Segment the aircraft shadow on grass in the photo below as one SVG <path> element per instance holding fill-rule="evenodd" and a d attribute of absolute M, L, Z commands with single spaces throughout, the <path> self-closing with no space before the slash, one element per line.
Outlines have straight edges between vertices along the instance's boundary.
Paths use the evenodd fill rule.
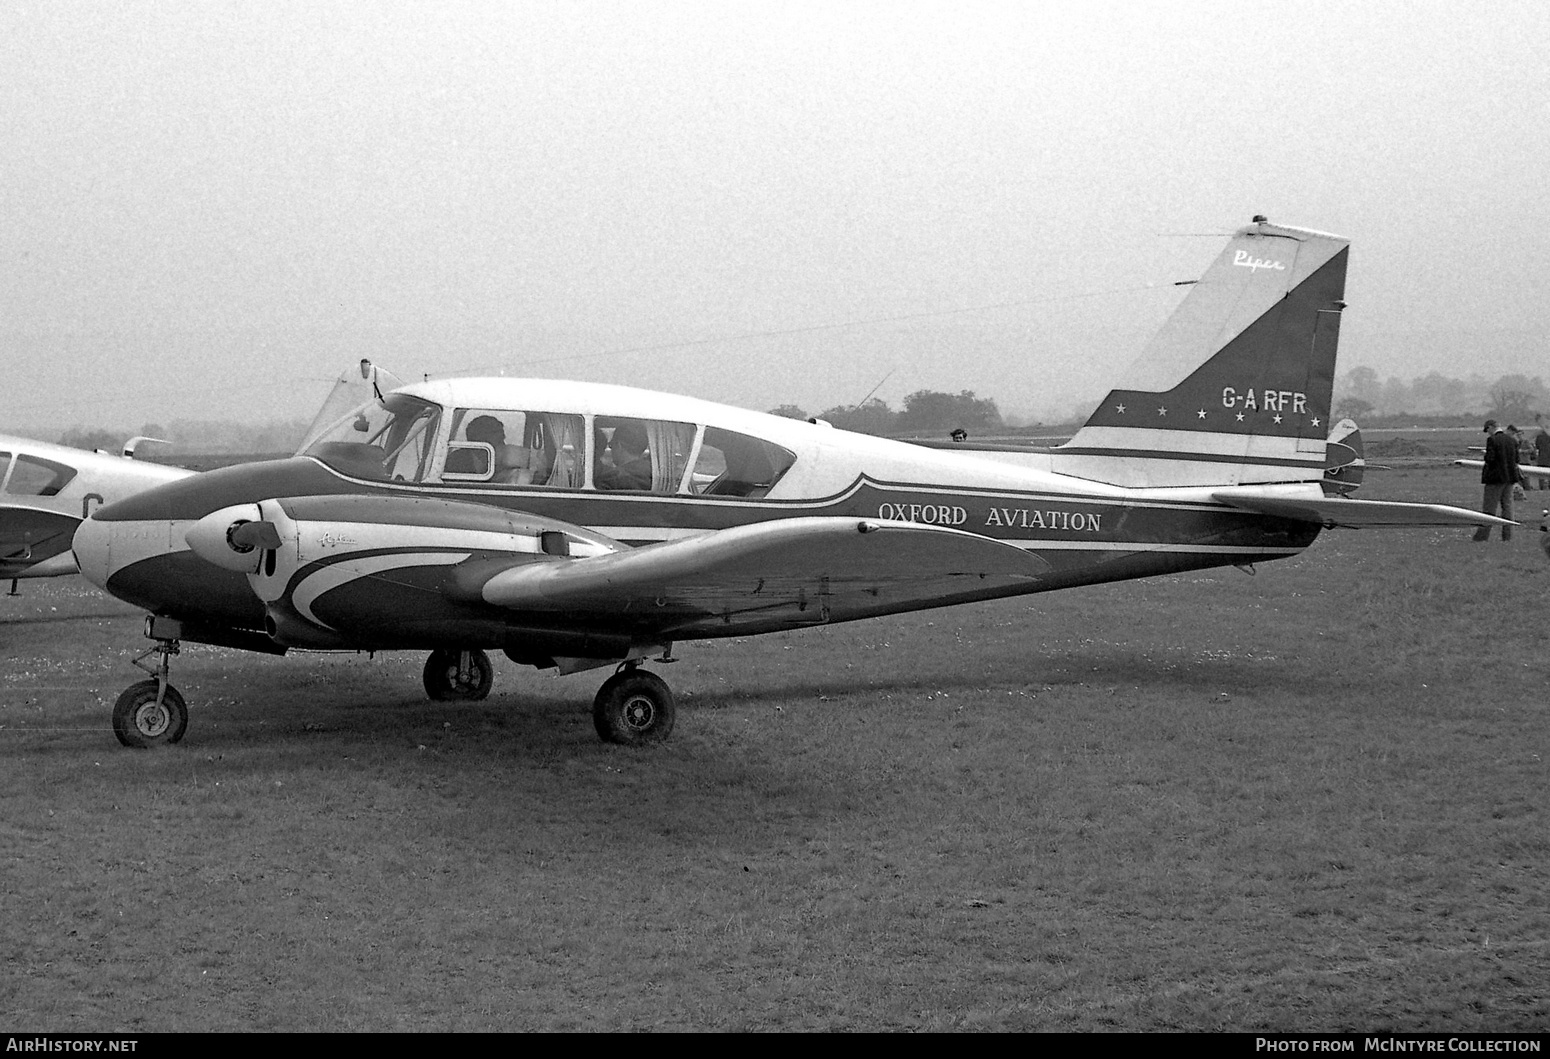
<path fill-rule="evenodd" d="M 28 626 L 54 624 L 70 624 L 87 621 L 96 621 L 122 619 L 137 622 L 141 620 L 141 616 L 129 611 L 119 609 L 112 611 L 80 612 L 65 614 L 0 616 L 0 626 L 14 625 L 19 626 Z"/>

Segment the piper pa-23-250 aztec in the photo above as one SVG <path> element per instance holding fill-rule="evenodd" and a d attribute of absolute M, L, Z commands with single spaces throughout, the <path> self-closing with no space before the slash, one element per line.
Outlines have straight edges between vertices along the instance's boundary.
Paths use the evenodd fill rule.
<path fill-rule="evenodd" d="M 636 744 L 665 738 L 674 724 L 674 695 L 643 663 L 683 641 L 754 634 L 1230 564 L 1241 566 L 1301 553 L 1325 527 L 1500 524 L 1501 520 L 1455 507 L 1348 499 L 1361 470 L 1360 437 L 1351 429 L 1332 439 L 1328 422 L 1349 241 L 1324 233 L 1273 225 L 1259 218 L 1236 234 L 1124 378 L 1069 442 L 1045 451 L 940 448 L 878 438 L 681 397 L 608 385 L 542 380 L 456 379 L 401 386 L 348 411 L 293 459 L 213 470 L 98 509 L 78 530 L 73 547 L 83 574 L 115 596 L 147 609 L 151 647 L 135 662 L 152 677 L 126 689 L 113 710 L 114 731 L 127 746 L 177 742 L 187 728 L 187 707 L 166 676 L 180 639 L 255 651 L 428 649 L 423 685 L 433 699 L 482 699 L 492 686 L 491 649 L 520 664 L 568 672 L 615 665 L 594 700 L 594 724 L 603 739 Z"/>

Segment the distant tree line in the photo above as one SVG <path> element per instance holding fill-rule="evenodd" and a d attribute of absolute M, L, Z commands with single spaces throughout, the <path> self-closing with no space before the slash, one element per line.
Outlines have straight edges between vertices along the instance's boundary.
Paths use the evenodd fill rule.
<path fill-rule="evenodd" d="M 1512 373 L 1493 380 L 1478 376 L 1451 378 L 1436 372 L 1411 380 L 1381 379 L 1372 368 L 1359 367 L 1336 377 L 1333 415 L 1359 421 L 1385 416 L 1487 416 L 1521 425 L 1532 424 L 1540 413 L 1550 417 L 1550 389 L 1541 378 Z M 859 404 L 832 406 L 815 415 L 839 428 L 879 435 L 945 436 L 958 429 L 972 436 L 1011 431 L 993 398 L 981 398 L 968 389 L 953 393 L 921 389 L 906 396 L 898 411 L 881 399 L 871 398 Z M 295 452 L 311 422 L 306 418 L 255 424 L 215 420 L 179 420 L 117 430 L 78 425 L 63 432 L 58 442 L 74 447 L 118 452 L 129 436 L 142 435 L 172 440 L 177 452 L 187 454 L 266 454 Z M 811 414 L 792 403 L 772 409 L 773 414 L 806 420 Z M 156 456 L 154 447 L 145 454 Z"/>
<path fill-rule="evenodd" d="M 311 420 L 299 419 L 258 424 L 245 424 L 219 420 L 176 420 L 165 424 L 147 423 L 136 429 L 114 430 L 77 425 L 63 432 L 58 440 L 60 444 L 91 450 L 100 449 L 117 453 L 129 437 L 139 435 L 169 440 L 179 453 L 206 454 L 258 454 L 293 453 L 302 440 Z M 143 454 L 154 456 L 167 450 L 148 445 Z"/>
<path fill-rule="evenodd" d="M 1521 425 L 1534 421 L 1537 414 L 1550 414 L 1550 390 L 1540 378 L 1517 374 L 1504 375 L 1493 381 L 1476 375 L 1465 379 L 1447 377 L 1436 371 L 1409 381 L 1391 377 L 1383 381 L 1370 367 L 1359 367 L 1337 377 L 1333 413 L 1338 418 L 1348 417 L 1360 421 L 1366 417 L 1402 415 L 1431 416 L 1441 415 L 1486 416 Z"/>
<path fill-rule="evenodd" d="M 973 391 L 963 390 L 956 394 L 921 389 L 908 395 L 901 410 L 896 411 L 881 399 L 873 398 L 856 405 L 839 405 L 821 411 L 815 416 L 839 428 L 877 435 L 946 434 L 962 429 L 972 435 L 999 432 L 1005 429 L 1004 420 L 993 399 L 978 397 Z M 810 415 L 798 406 L 786 404 L 771 410 L 773 414 L 806 420 Z"/>

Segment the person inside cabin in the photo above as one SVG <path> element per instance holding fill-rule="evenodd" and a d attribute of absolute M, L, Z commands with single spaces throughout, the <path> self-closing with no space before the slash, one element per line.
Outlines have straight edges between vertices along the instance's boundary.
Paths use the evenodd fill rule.
<path fill-rule="evenodd" d="M 646 491 L 653 487 L 652 462 L 648 450 L 648 439 L 644 425 L 635 421 L 625 421 L 615 428 L 609 447 L 609 460 L 599 459 L 594 470 L 595 483 L 599 489 Z"/>
<path fill-rule="evenodd" d="M 543 455 L 527 448 L 507 444 L 504 424 L 496 416 L 480 415 L 469 421 L 464 433 L 467 441 L 491 445 L 494 455 L 492 482 L 504 484 L 532 484 L 538 464 Z M 457 473 L 478 473 L 484 470 L 481 452 L 466 449 L 454 451 L 446 461 L 445 470 Z"/>

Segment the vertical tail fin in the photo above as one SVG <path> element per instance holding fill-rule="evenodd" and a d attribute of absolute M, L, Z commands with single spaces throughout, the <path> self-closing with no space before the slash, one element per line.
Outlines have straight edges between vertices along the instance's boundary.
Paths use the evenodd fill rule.
<path fill-rule="evenodd" d="M 1273 225 L 1259 217 L 1239 231 L 1109 395 L 1070 441 L 1054 450 L 1055 471 L 1128 487 L 1246 484 L 1321 480 L 1326 466 L 1326 445 L 1349 241 L 1326 233 Z"/>

